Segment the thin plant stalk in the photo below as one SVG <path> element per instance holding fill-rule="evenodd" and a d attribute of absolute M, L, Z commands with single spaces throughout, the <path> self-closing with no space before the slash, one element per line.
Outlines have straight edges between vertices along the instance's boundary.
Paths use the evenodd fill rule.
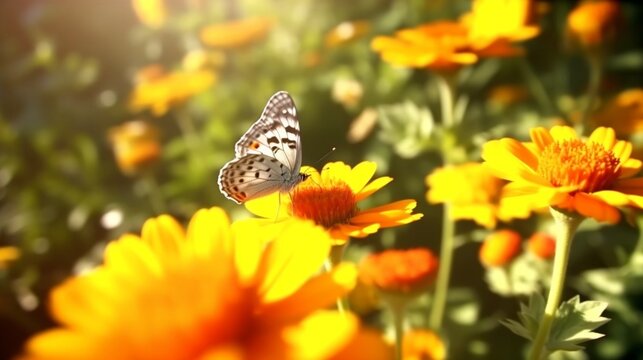
<path fill-rule="evenodd" d="M 588 56 L 589 68 L 589 83 L 586 98 L 583 109 L 581 111 L 580 127 L 581 125 L 584 133 L 589 128 L 588 123 L 590 115 L 599 92 L 600 83 L 603 75 L 603 64 L 601 54 L 592 54 Z"/>
<path fill-rule="evenodd" d="M 555 253 L 551 283 L 544 313 L 541 321 L 529 355 L 529 360 L 541 360 L 546 353 L 545 349 L 545 345 L 548 339 L 555 315 L 560 303 L 565 280 L 567 266 L 573 237 L 578 227 L 584 218 L 578 214 L 561 211 L 552 207 L 550 210 L 555 221 L 557 234 L 556 239 Z"/>

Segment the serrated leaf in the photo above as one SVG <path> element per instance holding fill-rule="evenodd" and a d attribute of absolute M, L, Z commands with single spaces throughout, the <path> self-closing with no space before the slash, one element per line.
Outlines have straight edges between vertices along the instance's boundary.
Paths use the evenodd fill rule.
<path fill-rule="evenodd" d="M 610 320 L 600 315 L 607 307 L 607 303 L 599 301 L 590 301 L 580 302 L 580 298 L 578 295 L 561 304 L 555 316 L 549 339 L 546 345 L 549 351 L 564 350 L 578 350 L 583 348 L 580 344 L 589 340 L 594 340 L 605 335 L 592 331 Z"/>

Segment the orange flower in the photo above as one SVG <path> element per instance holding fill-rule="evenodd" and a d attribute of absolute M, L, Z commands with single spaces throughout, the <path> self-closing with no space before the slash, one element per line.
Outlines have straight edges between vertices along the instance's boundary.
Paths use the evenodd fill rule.
<path fill-rule="evenodd" d="M 520 251 L 521 245 L 521 236 L 517 232 L 510 230 L 501 230 L 489 234 L 485 239 L 480 249 L 479 256 L 481 263 L 489 267 L 497 267 L 505 265 L 511 261 Z"/>
<path fill-rule="evenodd" d="M 370 25 L 369 21 L 360 20 L 356 21 L 345 21 L 332 28 L 325 36 L 325 47 L 335 47 L 340 45 L 344 45 L 350 42 L 366 35 L 370 30 Z"/>
<path fill-rule="evenodd" d="M 479 163 L 466 163 L 461 165 L 438 168 L 426 177 L 426 183 L 429 188 L 427 195 L 428 203 L 447 203 L 451 205 L 449 215 L 453 219 L 469 219 L 488 228 L 495 228 L 498 220 L 508 221 L 514 218 L 527 218 L 530 213 L 529 207 L 502 196 L 502 189 L 506 182 L 493 175 L 490 171 Z"/>
<path fill-rule="evenodd" d="M 594 123 L 599 126 L 608 126 L 614 128 L 617 134 L 626 135 L 632 135 L 643 132 L 643 89 L 639 88 L 624 90 L 604 105 L 593 118 Z"/>
<path fill-rule="evenodd" d="M 360 265 L 360 277 L 364 283 L 373 285 L 380 290 L 385 292 L 400 293 L 416 293 L 425 290 L 433 283 L 438 267 L 438 259 L 432 252 L 427 249 L 421 248 L 406 250 L 387 250 L 377 254 L 372 254 L 366 257 Z"/>
<path fill-rule="evenodd" d="M 0 270 L 4 269 L 7 267 L 8 263 L 17 259 L 20 257 L 20 251 L 18 248 L 11 246 L 3 246 L 5 247 L 0 247 Z"/>
<path fill-rule="evenodd" d="M 320 175 L 315 168 L 303 167 L 301 172 L 309 175 L 308 179 L 297 186 L 290 195 L 282 197 L 279 192 L 245 202 L 246 208 L 254 214 L 268 219 L 273 222 L 277 219 L 295 217 L 312 220 L 317 224 L 327 229 L 337 245 L 343 244 L 351 237 L 363 238 L 376 232 L 381 228 L 393 227 L 419 220 L 424 215 L 412 213 L 417 201 L 406 199 L 366 210 L 360 210 L 357 206 L 358 202 L 365 199 L 393 180 L 389 177 L 382 177 L 370 181 L 376 170 L 376 163 L 365 161 L 352 168 L 341 162 L 326 163 Z"/>
<path fill-rule="evenodd" d="M 109 136 L 118 165 L 123 173 L 130 175 L 137 173 L 147 168 L 156 162 L 160 156 L 161 152 L 161 146 L 159 142 L 157 129 L 145 121 L 139 120 L 131 121 L 110 129 Z"/>
<path fill-rule="evenodd" d="M 146 222 L 141 236 L 127 235 L 107 246 L 104 264 L 86 275 L 69 280 L 54 290 L 51 299 L 51 310 L 62 326 L 34 336 L 27 344 L 27 358 L 40 359 L 220 359 L 358 359 L 387 358 L 388 348 L 377 334 L 361 330 L 356 316 L 322 309 L 353 286 L 356 278 L 355 268 L 345 263 L 329 273 L 319 274 L 319 269 L 331 248 L 329 236 L 314 224 L 296 219 L 267 227 L 244 221 L 231 225 L 222 209 L 198 210 L 186 231 L 171 217 L 164 215 Z"/>
<path fill-rule="evenodd" d="M 550 234 L 539 232 L 532 235 L 528 240 L 527 246 L 529 251 L 543 259 L 550 259 L 554 256 L 555 252 L 555 240 Z"/>
<path fill-rule="evenodd" d="M 442 360 L 446 359 L 446 346 L 439 336 L 430 330 L 423 330 L 415 329 L 407 332 L 404 336 L 403 342 L 402 359 L 405 360 Z"/>
<path fill-rule="evenodd" d="M 602 45 L 607 41 L 612 39 L 616 34 L 620 13 L 620 6 L 617 1 L 584 1 L 571 12 L 568 17 L 567 22 L 568 31 L 583 45 L 590 48 Z"/>
<path fill-rule="evenodd" d="M 152 28 L 159 28 L 165 23 L 167 16 L 167 11 L 164 0 L 132 0 L 132 5 L 137 16 L 142 23 Z"/>
<path fill-rule="evenodd" d="M 216 78 L 215 74 L 208 70 L 184 71 L 176 71 L 168 74 L 158 73 L 158 68 L 152 68 L 153 72 L 141 77 L 142 81 L 138 83 L 130 96 L 129 107 L 135 111 L 139 111 L 148 108 L 157 116 L 162 116 L 173 106 L 183 103 L 191 97 L 208 89 L 215 82 Z"/>
<path fill-rule="evenodd" d="M 522 143 L 510 138 L 491 141 L 484 145 L 482 156 L 487 166 L 498 176 L 512 182 L 505 187 L 507 194 L 535 209 L 551 206 L 564 210 L 576 212 L 584 216 L 612 223 L 618 222 L 621 216 L 616 207 L 625 206 L 643 209 L 643 178 L 628 179 L 638 173 L 642 166 L 641 160 L 630 158 L 632 144 L 626 141 L 616 141 L 614 129 L 601 127 L 596 129 L 588 139 L 580 139 L 572 128 L 564 126 L 555 126 L 550 130 L 536 128 L 531 130 L 532 143 Z"/>
<path fill-rule="evenodd" d="M 492 104 L 503 107 L 509 106 L 520 102 L 528 98 L 529 94 L 527 90 L 524 86 L 516 85 L 498 85 L 492 88 L 491 88 L 488 94 L 488 99 Z"/>
<path fill-rule="evenodd" d="M 396 32 L 394 37 L 384 36 L 378 36 L 373 39 L 371 46 L 374 51 L 379 52 L 383 60 L 394 65 L 409 67 L 437 69 L 450 69 L 465 65 L 473 64 L 478 61 L 478 56 L 469 48 L 468 29 L 460 23 L 447 21 L 440 21 Z"/>
<path fill-rule="evenodd" d="M 462 17 L 461 21 L 467 25 L 470 30 L 469 34 L 473 48 L 484 56 L 509 56 L 521 54 L 522 50 L 511 46 L 512 42 L 523 41 L 534 37 L 539 34 L 540 30 L 538 26 L 531 25 L 534 15 L 534 5 L 532 0 L 474 0 L 472 6 L 472 12 Z"/>
<path fill-rule="evenodd" d="M 214 47 L 225 49 L 240 48 L 264 39 L 269 31 L 273 26 L 273 19 L 265 17 L 255 17 L 230 21 L 207 26 L 201 30 L 200 36 L 204 44 Z"/>

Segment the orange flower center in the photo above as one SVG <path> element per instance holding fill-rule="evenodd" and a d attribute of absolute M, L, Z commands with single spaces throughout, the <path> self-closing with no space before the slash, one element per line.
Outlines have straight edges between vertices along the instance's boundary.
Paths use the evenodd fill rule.
<path fill-rule="evenodd" d="M 546 147 L 542 152 L 539 159 L 538 173 L 555 186 L 577 186 L 579 191 L 590 193 L 596 191 L 609 188 L 613 181 L 617 179 L 620 173 L 620 161 L 612 152 L 605 149 L 601 144 L 574 139 L 565 141 L 555 142 Z"/>
<path fill-rule="evenodd" d="M 328 187 L 324 187 L 316 184 L 297 187 L 292 194 L 292 206 L 291 210 L 293 215 L 301 218 L 313 220 L 317 224 L 329 229 L 335 225 L 348 223 L 351 219 L 358 212 L 355 195 L 346 183 L 339 181 Z"/>

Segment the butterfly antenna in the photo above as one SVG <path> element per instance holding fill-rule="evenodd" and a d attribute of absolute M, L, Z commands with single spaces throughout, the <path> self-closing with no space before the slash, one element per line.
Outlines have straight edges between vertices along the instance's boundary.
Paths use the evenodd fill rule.
<path fill-rule="evenodd" d="M 336 150 L 336 147 L 332 147 L 329 151 L 316 161 L 314 164 L 318 164 L 319 163 L 326 158 L 333 152 Z"/>

